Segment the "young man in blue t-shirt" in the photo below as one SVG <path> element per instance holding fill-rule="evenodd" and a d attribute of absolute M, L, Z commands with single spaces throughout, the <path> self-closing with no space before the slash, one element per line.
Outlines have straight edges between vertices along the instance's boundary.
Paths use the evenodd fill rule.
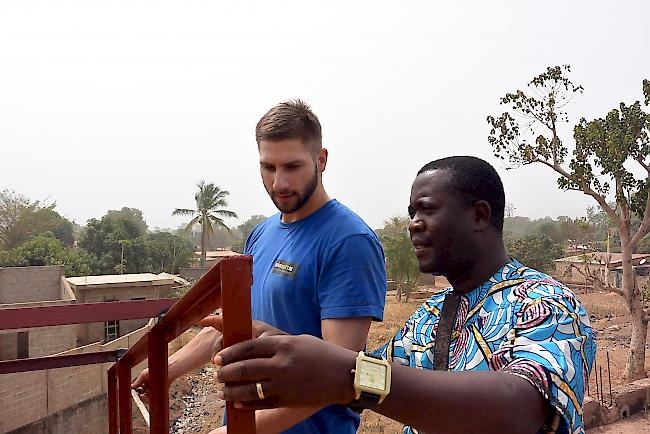
<path fill-rule="evenodd" d="M 383 319 L 386 285 L 384 256 L 380 243 L 373 231 L 352 211 L 327 195 L 322 182 L 322 174 L 327 164 L 328 150 L 322 147 L 321 125 L 309 107 L 301 101 L 289 101 L 274 107 L 261 118 L 256 127 L 256 139 L 260 156 L 260 170 L 264 186 L 280 212 L 262 223 L 252 231 L 246 243 L 245 253 L 253 256 L 252 318 L 263 321 L 293 334 L 309 334 L 357 352 L 364 349 L 371 321 Z M 259 433 L 354 433 L 359 423 L 359 416 L 344 406 L 331 406 L 323 409 L 315 408 L 261 410 L 255 414 Z M 219 348 L 217 330 L 207 327 L 187 345 L 169 358 L 169 383 L 183 374 L 208 362 Z M 148 371 L 144 370 L 132 386 L 146 388 Z M 210 434 L 225 433 L 225 427 Z"/>

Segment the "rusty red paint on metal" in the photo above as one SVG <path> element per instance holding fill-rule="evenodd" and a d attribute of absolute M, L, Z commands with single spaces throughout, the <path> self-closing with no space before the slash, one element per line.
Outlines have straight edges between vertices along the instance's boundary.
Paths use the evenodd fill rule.
<path fill-rule="evenodd" d="M 5 309 L 0 310 L 0 330 L 50 326 L 77 324 L 132 319 L 141 319 L 155 317 L 170 308 L 176 303 L 178 299 L 153 299 L 151 300 L 139 300 L 93 303 L 88 303 L 41 307 L 32 307 Z"/>
<path fill-rule="evenodd" d="M 132 414 L 131 389 L 131 366 L 124 364 L 120 364 L 118 361 L 117 366 L 118 392 L 119 422 L 120 434 L 132 434 Z"/>
<path fill-rule="evenodd" d="M 108 382 L 108 400 L 109 434 L 119 434 L 118 421 L 118 413 L 117 390 L 118 385 L 117 382 L 117 370 L 114 364 L 107 372 Z"/>
<path fill-rule="evenodd" d="M 250 298 L 252 259 L 247 256 L 247 260 L 229 263 L 222 263 L 221 271 L 222 311 L 224 328 L 223 333 L 224 348 L 252 338 L 251 302 Z M 226 411 L 228 416 L 227 431 L 231 434 L 255 434 L 256 430 L 255 423 L 255 411 L 234 408 L 233 402 L 226 402 Z"/>
<path fill-rule="evenodd" d="M 111 362 L 115 362 L 118 358 L 116 351 L 105 351 L 103 352 L 96 352 L 56 356 L 52 356 L 36 358 L 0 361 L 0 374 L 23 372 L 76 366 Z"/>
<path fill-rule="evenodd" d="M 149 352 L 148 356 L 149 374 L 150 406 L 151 424 L 150 429 L 150 433 L 155 434 L 169 434 L 169 405 L 168 382 L 168 344 L 161 330 L 151 330 L 148 335 L 148 344 Z"/>

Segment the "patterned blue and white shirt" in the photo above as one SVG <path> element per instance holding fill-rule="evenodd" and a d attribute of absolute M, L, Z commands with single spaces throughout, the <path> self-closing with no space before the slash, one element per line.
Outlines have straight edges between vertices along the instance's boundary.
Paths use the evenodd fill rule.
<path fill-rule="evenodd" d="M 585 309 L 570 290 L 547 275 L 524 266 L 513 259 L 481 286 L 462 296 L 453 330 L 449 351 L 449 371 L 501 371 L 522 377 L 535 386 L 554 408 L 558 416 L 550 432 L 578 434 L 584 433 L 582 406 L 585 386 L 596 354 L 595 338 Z M 390 361 L 421 369 L 433 369 L 435 341 L 440 314 L 445 296 L 453 290 L 449 288 L 431 297 L 409 318 L 402 329 L 385 345 L 375 352 Z M 407 425 L 403 430 L 404 434 L 418 433 Z"/>

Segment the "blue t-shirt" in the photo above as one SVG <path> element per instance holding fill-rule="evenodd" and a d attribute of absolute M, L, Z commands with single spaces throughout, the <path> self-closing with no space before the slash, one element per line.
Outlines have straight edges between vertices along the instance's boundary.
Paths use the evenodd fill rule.
<path fill-rule="evenodd" d="M 280 212 L 258 225 L 250 234 L 246 244 L 245 253 L 253 256 L 253 283 L 251 292 L 252 314 L 253 319 L 264 321 L 291 334 L 308 334 L 322 338 L 321 319 L 345 318 L 370 316 L 375 320 L 382 320 L 386 293 L 386 280 L 384 255 L 380 242 L 372 230 L 354 213 L 336 200 L 331 200 L 317 211 L 303 219 L 292 223 L 282 223 Z M 293 434 L 314 433 L 355 433 L 359 423 L 359 415 L 342 406 L 329 406 L 284 432 Z"/>

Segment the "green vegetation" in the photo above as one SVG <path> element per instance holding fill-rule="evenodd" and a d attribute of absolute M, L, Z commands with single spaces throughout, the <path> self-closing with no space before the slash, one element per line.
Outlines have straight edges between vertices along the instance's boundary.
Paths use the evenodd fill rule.
<path fill-rule="evenodd" d="M 32 202 L 26 197 L 7 190 L 1 190 L 0 195 L 0 249 L 7 250 L 15 248 L 36 235 L 49 232 L 66 245 L 72 245 L 74 241 L 74 224 L 60 215 L 54 210 L 56 204 L 45 205 L 37 201 Z"/>
<path fill-rule="evenodd" d="M 253 215 L 245 222 L 237 227 L 237 229 L 240 233 L 240 237 L 232 244 L 231 250 L 239 253 L 243 253 L 246 241 L 248 237 L 252 231 L 256 226 L 268 218 L 262 215 Z"/>
<path fill-rule="evenodd" d="M 36 236 L 17 247 L 7 251 L 0 251 L 0 266 L 33 266 L 56 265 L 63 265 L 65 269 L 65 276 L 80 276 L 89 275 L 94 267 L 94 257 L 83 250 L 70 247 L 65 245 L 50 232 L 47 232 Z"/>
<path fill-rule="evenodd" d="M 527 235 L 507 242 L 506 247 L 507 251 L 510 256 L 515 258 L 527 266 L 545 272 L 550 273 L 554 272 L 554 260 L 564 256 L 564 249 L 557 242 L 545 235 L 541 234 L 535 234 L 533 235 Z"/>
<path fill-rule="evenodd" d="M 603 117 L 588 121 L 583 117 L 573 129 L 574 148 L 570 154 L 566 142 L 561 137 L 561 124 L 568 123 L 567 106 L 584 92 L 582 86 L 576 85 L 569 79 L 570 67 L 566 65 L 551 67 L 530 81 L 526 90 L 506 94 L 499 102 L 509 108 L 498 117 L 488 116 L 487 120 L 491 127 L 488 139 L 496 156 L 504 160 L 512 167 L 531 164 L 540 164 L 557 173 L 559 189 L 580 192 L 593 198 L 617 230 L 623 268 L 622 288 L 607 288 L 622 296 L 632 317 L 632 333 L 629 358 L 623 375 L 628 381 L 646 377 L 644 367 L 648 321 L 650 320 L 650 308 L 646 308 L 639 293 L 635 288 L 631 257 L 650 230 L 650 114 L 643 110 L 641 102 L 637 101 L 629 105 L 622 102 Z M 650 102 L 650 83 L 644 79 L 643 86 L 646 107 Z M 636 229 L 633 225 L 633 216 L 641 222 Z"/>
<path fill-rule="evenodd" d="M 416 285 L 419 274 L 420 274 L 417 259 L 415 255 L 408 231 L 410 220 L 409 216 L 395 216 L 385 221 L 383 228 L 377 231 L 379 237 L 384 249 L 387 265 L 387 272 L 388 278 L 394 280 L 397 288 L 397 297 L 400 301 L 403 295 L 407 303 L 411 292 Z"/>

